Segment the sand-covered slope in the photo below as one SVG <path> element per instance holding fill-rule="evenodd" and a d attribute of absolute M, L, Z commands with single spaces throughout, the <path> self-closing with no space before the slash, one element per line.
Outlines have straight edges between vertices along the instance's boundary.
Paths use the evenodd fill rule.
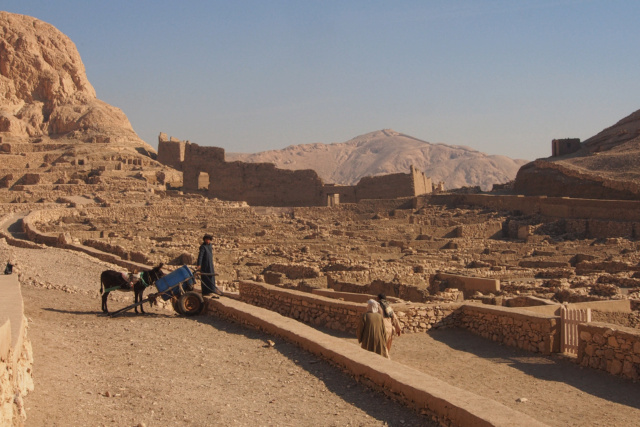
<path fill-rule="evenodd" d="M 490 189 L 493 184 L 502 183 L 513 180 L 519 167 L 527 162 L 523 160 L 516 160 L 503 156 L 485 154 L 467 147 L 441 144 L 432 144 L 392 130 L 386 129 L 359 136 L 343 143 L 324 144 L 320 143 L 291 146 L 281 150 L 275 150 L 252 154 L 226 153 L 227 160 L 240 160 L 250 162 L 265 162 L 274 163 L 277 167 L 289 169 L 314 169 L 325 182 L 348 185 L 357 183 L 362 177 L 402 172 L 407 173 L 411 165 L 424 172 L 436 182 L 443 181 L 447 189 L 468 186 L 480 186 L 484 189 Z"/>
<path fill-rule="evenodd" d="M 583 142 L 581 149 L 569 155 L 537 160 L 522 167 L 518 173 L 515 184 L 515 190 L 521 194 L 613 199 L 640 199 L 640 109 L 615 124 Z"/>

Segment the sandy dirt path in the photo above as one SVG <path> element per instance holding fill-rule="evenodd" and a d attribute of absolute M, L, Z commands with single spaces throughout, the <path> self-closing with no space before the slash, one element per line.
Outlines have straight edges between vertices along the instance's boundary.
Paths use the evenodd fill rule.
<path fill-rule="evenodd" d="M 0 244 L 0 259 L 14 259 L 21 282 L 29 328 L 28 333 L 33 345 L 35 390 L 25 398 L 29 426 L 212 426 L 216 425 L 287 426 L 313 425 L 332 426 L 434 425 L 430 420 L 363 386 L 335 367 L 287 342 L 236 324 L 203 316 L 184 318 L 164 309 L 151 309 L 153 314 L 142 316 L 131 314 L 112 319 L 101 315 L 97 289 L 99 273 L 109 265 L 80 254 L 51 248 L 39 250 L 15 248 Z M 132 295 L 119 293 L 109 304 L 112 309 L 124 306 Z M 266 346 L 267 340 L 274 340 L 275 348 Z"/>

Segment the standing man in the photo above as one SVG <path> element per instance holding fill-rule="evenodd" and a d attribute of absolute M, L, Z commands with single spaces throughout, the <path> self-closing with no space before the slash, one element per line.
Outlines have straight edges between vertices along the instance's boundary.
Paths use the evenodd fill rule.
<path fill-rule="evenodd" d="M 224 295 L 215 285 L 215 273 L 213 261 L 213 256 L 211 243 L 212 239 L 211 235 L 206 234 L 203 238 L 203 242 L 200 246 L 199 251 L 196 270 L 201 271 L 201 279 L 202 295 L 206 296 L 214 293 L 218 295 Z"/>

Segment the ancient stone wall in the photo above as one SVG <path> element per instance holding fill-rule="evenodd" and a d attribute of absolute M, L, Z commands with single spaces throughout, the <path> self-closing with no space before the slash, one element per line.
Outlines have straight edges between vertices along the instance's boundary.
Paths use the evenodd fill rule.
<path fill-rule="evenodd" d="M 503 225 L 501 221 L 489 221 L 477 224 L 467 224 L 461 225 L 456 228 L 456 237 L 463 238 L 480 239 L 497 238 L 502 237 Z"/>
<path fill-rule="evenodd" d="M 557 316 L 534 313 L 526 310 L 470 304 L 451 303 L 453 304 L 393 304 L 394 311 L 397 313 L 403 333 L 424 332 L 434 328 L 447 327 L 461 327 L 491 340 L 530 351 L 545 354 L 559 351 L 559 320 Z M 249 281 L 240 281 L 240 297 L 242 301 L 277 312 L 284 316 L 289 317 L 317 326 L 344 331 L 355 332 L 361 315 L 366 309 L 365 303 L 346 302 L 320 296 Z"/>
<path fill-rule="evenodd" d="M 420 171 L 411 164 L 410 170 L 410 174 L 412 177 L 414 193 L 415 196 L 420 195 L 433 193 L 433 186 L 432 179 L 426 176 L 424 172 Z"/>
<path fill-rule="evenodd" d="M 166 133 L 160 133 L 158 144 L 158 155 L 157 160 L 161 163 L 172 167 L 178 170 L 182 170 L 182 163 L 184 159 L 186 142 L 178 140 L 174 138 L 168 139 Z"/>
<path fill-rule="evenodd" d="M 327 206 L 333 206 L 338 204 L 349 203 L 357 203 L 356 190 L 356 186 L 345 186 L 330 184 L 325 184 L 323 187 L 323 199 L 328 201 Z M 337 203 L 333 203 L 329 202 L 328 200 L 331 195 L 338 195 Z"/>
<path fill-rule="evenodd" d="M 366 303 L 342 301 L 310 293 L 276 287 L 271 285 L 249 281 L 240 281 L 240 299 L 247 303 L 269 309 L 287 317 L 293 318 L 315 326 L 355 333 L 361 314 L 366 311 Z M 461 304 L 394 304 L 393 307 L 398 315 L 403 332 L 425 332 L 433 328 L 456 326 L 456 311 L 460 308 Z"/>
<path fill-rule="evenodd" d="M 583 366 L 606 371 L 611 374 L 631 379 L 637 381 L 640 375 L 640 330 L 602 323 L 578 324 L 579 344 L 577 362 Z"/>
<path fill-rule="evenodd" d="M 627 312 L 615 311 L 601 311 L 591 309 L 591 318 L 593 322 L 608 323 L 633 328 L 640 328 L 640 312 L 636 311 Z"/>
<path fill-rule="evenodd" d="M 357 199 L 390 199 L 402 197 L 416 196 L 413 184 L 413 177 L 411 174 L 397 173 L 388 175 L 369 177 L 364 177 L 356 184 L 356 195 Z"/>
<path fill-rule="evenodd" d="M 581 143 L 579 138 L 567 138 L 565 139 L 556 139 L 552 140 L 552 157 L 562 156 L 563 155 L 570 154 L 577 151 L 581 148 Z"/>
<path fill-rule="evenodd" d="M 640 222 L 640 200 L 611 200 L 589 199 L 577 199 L 561 197 L 506 195 L 468 194 L 435 194 L 419 197 L 416 201 L 416 208 L 428 204 L 440 204 L 457 206 L 464 205 L 481 206 L 499 211 L 518 211 L 524 214 L 539 214 L 553 218 L 579 219 L 632 222 Z"/>
<path fill-rule="evenodd" d="M 403 333 L 415 333 L 426 332 L 432 329 L 447 327 L 454 327 L 458 326 L 459 316 L 461 304 L 451 303 L 453 304 L 415 304 L 411 305 L 405 304 L 395 304 L 392 306 L 399 319 Z"/>
<path fill-rule="evenodd" d="M 461 307 L 457 325 L 478 335 L 496 342 L 534 352 L 546 354 L 560 351 L 560 338 L 559 317 L 539 314 L 522 309 L 506 308 L 501 307 L 470 304 L 466 304 Z"/>
<path fill-rule="evenodd" d="M 500 281 L 497 279 L 483 278 L 441 273 L 436 273 L 435 279 L 446 282 L 446 286 L 449 288 L 455 288 L 464 291 L 465 296 L 470 297 L 476 292 L 487 293 L 498 293 L 500 290 Z"/>
<path fill-rule="evenodd" d="M 208 189 L 210 195 L 218 185 L 213 181 L 212 173 L 217 170 L 224 162 L 224 149 L 216 147 L 201 147 L 196 144 L 188 143 L 185 144 L 184 161 L 182 162 L 183 178 L 183 190 L 187 192 L 195 192 L 200 189 L 199 180 L 201 173 L 207 173 L 209 182 Z M 240 200 L 238 199 L 229 199 L 232 200 Z"/>
<path fill-rule="evenodd" d="M 225 200 L 245 201 L 251 205 L 282 206 L 321 206 L 327 203 L 323 196 L 323 183 L 314 170 L 289 170 L 279 169 L 269 163 L 255 163 L 229 162 L 215 165 L 208 169 L 210 183 L 207 195 L 210 197 Z M 188 180 L 185 173 L 185 185 Z"/>
<path fill-rule="evenodd" d="M 270 285 L 247 281 L 241 281 L 239 288 L 241 301 L 274 311 L 284 316 L 299 320 L 313 325 L 336 330 L 355 332 L 357 327 L 360 315 L 366 311 L 366 306 L 361 304 L 345 302 L 298 291 L 279 288 Z"/>
<path fill-rule="evenodd" d="M 23 425 L 26 415 L 23 397 L 34 388 L 32 374 L 33 357 L 31 344 L 27 336 L 27 320 L 23 312 L 23 302 L 19 284 L 16 275 L 5 275 L 0 277 L 0 425 L 13 426 Z"/>
<path fill-rule="evenodd" d="M 274 164 L 264 163 L 226 162 L 224 149 L 217 147 L 201 147 L 188 141 L 168 140 L 166 134 L 161 133 L 159 138 L 158 161 L 183 171 L 183 191 L 188 192 L 203 192 L 209 197 L 229 201 L 245 201 L 251 205 L 264 206 L 334 206 L 341 203 L 353 203 L 367 199 L 393 199 L 431 193 L 432 189 L 432 181 L 424 173 L 411 166 L 410 172 L 363 178 L 356 186 L 325 185 L 314 170 L 292 170 L 276 168 Z"/>

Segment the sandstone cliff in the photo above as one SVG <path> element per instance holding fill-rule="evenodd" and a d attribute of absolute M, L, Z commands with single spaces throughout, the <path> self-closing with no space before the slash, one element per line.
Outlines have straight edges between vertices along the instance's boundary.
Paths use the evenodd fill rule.
<path fill-rule="evenodd" d="M 537 160 L 522 167 L 518 173 L 514 185 L 515 191 L 521 194 L 534 195 L 562 196 L 584 198 L 617 199 L 636 199 L 640 198 L 640 129 L 640 109 L 615 124 L 583 142 L 579 151 L 568 155 Z"/>
<path fill-rule="evenodd" d="M 85 69 L 79 54 L 73 42 L 53 26 L 32 17 L 0 11 L 0 129 L 1 135 L 26 142 L 30 138 L 56 136 L 64 136 L 84 142 L 106 142 L 141 148 L 150 152 L 155 151 L 137 136 L 124 113 L 120 110 L 96 98 L 95 90 L 86 77 Z"/>
<path fill-rule="evenodd" d="M 359 136 L 343 143 L 325 144 L 319 143 L 290 146 L 282 150 L 275 150 L 252 154 L 227 153 L 227 160 L 240 160 L 248 162 L 268 162 L 285 169 L 314 169 L 325 182 L 346 185 L 352 185 L 358 182 L 362 177 L 396 173 L 406 173 L 412 165 L 424 172 L 436 183 L 442 181 L 447 189 L 469 186 L 480 186 L 486 190 L 491 189 L 492 185 L 513 180 L 519 167 L 527 162 L 523 160 L 514 160 L 504 156 L 487 155 L 467 147 L 432 144 L 392 130 L 387 129 Z"/>

